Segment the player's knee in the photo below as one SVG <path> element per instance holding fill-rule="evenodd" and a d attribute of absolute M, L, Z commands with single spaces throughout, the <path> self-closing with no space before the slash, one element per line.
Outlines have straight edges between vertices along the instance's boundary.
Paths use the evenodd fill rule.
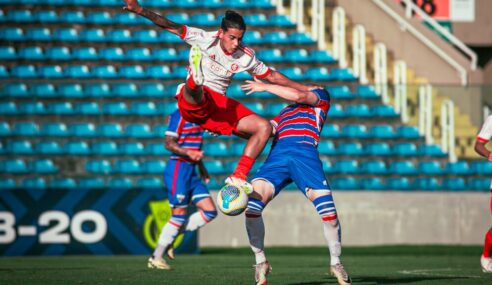
<path fill-rule="evenodd" d="M 216 218 L 218 213 L 216 210 L 212 210 L 214 211 L 202 211 L 202 214 L 206 221 L 209 222 Z"/>
<path fill-rule="evenodd" d="M 263 134 L 268 134 L 268 136 L 270 135 L 272 131 L 272 127 L 270 123 L 266 120 L 264 119 L 262 119 L 257 121 L 257 132 L 259 132 Z"/>
<path fill-rule="evenodd" d="M 329 195 L 323 195 L 318 197 L 312 201 L 313 205 L 315 206 L 316 210 L 321 217 L 324 222 L 327 222 L 334 225 L 335 227 L 338 223 L 338 220 L 335 205 L 331 194 Z"/>
<path fill-rule="evenodd" d="M 248 203 L 245 213 L 246 218 L 256 218 L 261 217 L 263 209 L 264 209 L 265 205 L 261 200 L 250 197 Z"/>

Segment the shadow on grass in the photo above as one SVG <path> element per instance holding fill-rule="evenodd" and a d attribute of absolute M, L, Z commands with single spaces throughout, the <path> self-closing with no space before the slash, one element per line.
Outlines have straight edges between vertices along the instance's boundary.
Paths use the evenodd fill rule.
<path fill-rule="evenodd" d="M 384 277 L 372 276 L 370 277 L 357 277 L 352 279 L 354 284 L 368 285 L 385 284 L 403 284 L 420 282 L 429 281 L 458 280 L 462 280 L 465 282 L 466 279 L 472 279 L 468 277 L 446 277 L 448 276 L 438 277 L 425 276 L 415 277 Z M 310 281 L 290 283 L 286 283 L 286 285 L 325 285 L 338 284 L 335 278 L 330 278 L 329 280 L 317 281 Z"/>

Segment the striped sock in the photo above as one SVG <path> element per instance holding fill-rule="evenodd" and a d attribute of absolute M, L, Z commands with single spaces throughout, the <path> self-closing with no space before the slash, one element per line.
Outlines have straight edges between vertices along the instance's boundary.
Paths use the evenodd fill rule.
<path fill-rule="evenodd" d="M 201 227 L 213 220 L 217 215 L 217 211 L 197 211 L 191 215 L 186 226 L 185 231 L 192 231 L 196 230 Z"/>
<path fill-rule="evenodd" d="M 341 230 L 339 222 L 337 218 L 336 210 L 334 202 L 331 194 L 327 195 L 324 195 L 315 199 L 313 203 L 316 208 L 316 210 L 321 217 L 323 221 L 323 227 L 324 235 L 328 245 L 330 253 L 330 264 L 333 265 L 340 263 L 341 247 Z"/>
<path fill-rule="evenodd" d="M 186 215 L 172 215 L 170 220 L 166 223 L 162 229 L 159 237 L 158 244 L 153 254 L 154 258 L 162 258 L 164 251 L 168 245 L 172 244 L 180 229 L 186 220 Z"/>

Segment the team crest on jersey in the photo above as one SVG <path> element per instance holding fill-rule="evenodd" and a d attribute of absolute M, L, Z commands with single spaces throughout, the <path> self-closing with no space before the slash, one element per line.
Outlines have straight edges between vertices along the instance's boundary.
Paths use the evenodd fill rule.
<path fill-rule="evenodd" d="M 177 200 L 181 203 L 185 198 L 185 195 L 181 194 L 179 194 L 176 196 Z"/>
<path fill-rule="evenodd" d="M 235 63 L 234 62 L 231 66 L 231 70 L 234 72 L 238 70 L 239 68 L 239 66 Z"/>
<path fill-rule="evenodd" d="M 209 57 L 213 60 L 215 60 L 216 56 L 215 54 L 211 54 Z"/>

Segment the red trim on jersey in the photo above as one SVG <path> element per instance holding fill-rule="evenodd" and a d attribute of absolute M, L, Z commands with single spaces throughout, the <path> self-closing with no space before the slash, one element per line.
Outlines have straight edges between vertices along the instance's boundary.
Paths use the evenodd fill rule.
<path fill-rule="evenodd" d="M 262 79 L 266 77 L 271 73 L 271 69 L 269 67 L 266 72 L 263 74 L 259 75 L 255 75 L 256 78 L 258 78 Z"/>
<path fill-rule="evenodd" d="M 285 129 L 287 130 L 282 130 L 278 136 L 279 139 L 282 138 L 289 136 L 309 136 L 317 140 L 319 139 L 319 135 L 318 135 L 314 132 L 310 130 L 304 129 L 299 130 L 293 129 Z"/>
<path fill-rule="evenodd" d="M 184 39 L 187 33 L 187 27 L 186 25 L 182 25 L 183 29 L 183 32 L 178 36 L 182 39 Z"/>
<path fill-rule="evenodd" d="M 245 46 L 240 45 L 238 48 L 238 49 L 242 51 L 247 55 L 251 57 L 253 57 L 253 50 L 252 50 L 249 48 Z"/>
<path fill-rule="evenodd" d="M 331 221 L 336 219 L 337 217 L 336 213 L 335 215 L 326 216 L 322 216 L 322 220 L 325 221 Z"/>
<path fill-rule="evenodd" d="M 481 143 L 486 143 L 490 140 L 477 136 L 476 140 Z"/>
<path fill-rule="evenodd" d="M 172 189 L 171 190 L 172 195 L 175 195 L 176 191 L 176 185 L 177 181 L 180 162 L 180 160 L 179 159 L 176 163 L 174 170 L 173 177 Z"/>

